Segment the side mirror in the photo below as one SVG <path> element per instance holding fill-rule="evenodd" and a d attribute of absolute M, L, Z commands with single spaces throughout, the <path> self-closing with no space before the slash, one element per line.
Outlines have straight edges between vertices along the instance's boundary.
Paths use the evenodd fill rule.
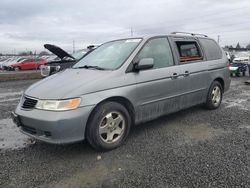
<path fill-rule="evenodd" d="M 135 70 L 139 71 L 140 70 L 144 70 L 153 68 L 154 64 L 154 59 L 152 58 L 145 58 L 141 59 L 138 63 L 136 63 L 134 67 L 135 69 Z"/>

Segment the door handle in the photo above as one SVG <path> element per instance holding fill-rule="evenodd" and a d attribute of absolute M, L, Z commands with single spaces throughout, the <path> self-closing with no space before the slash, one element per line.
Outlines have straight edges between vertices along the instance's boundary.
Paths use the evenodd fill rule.
<path fill-rule="evenodd" d="M 176 73 L 173 73 L 172 77 L 171 75 L 171 79 L 176 79 L 180 76 Z"/>
<path fill-rule="evenodd" d="M 186 72 L 182 75 L 185 77 L 189 76 L 190 75 L 189 71 L 184 71 Z"/>

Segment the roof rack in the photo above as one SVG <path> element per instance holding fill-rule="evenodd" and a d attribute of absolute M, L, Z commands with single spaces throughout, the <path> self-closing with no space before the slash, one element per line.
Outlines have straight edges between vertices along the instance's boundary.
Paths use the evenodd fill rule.
<path fill-rule="evenodd" d="M 173 32 L 170 34 L 187 34 L 193 36 L 198 36 L 209 37 L 207 35 L 195 33 L 183 32 Z"/>

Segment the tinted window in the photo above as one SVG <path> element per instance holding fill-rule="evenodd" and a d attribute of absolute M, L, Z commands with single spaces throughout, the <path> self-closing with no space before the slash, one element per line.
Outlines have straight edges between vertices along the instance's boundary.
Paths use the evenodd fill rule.
<path fill-rule="evenodd" d="M 180 62 L 193 61 L 201 60 L 203 59 L 201 53 L 200 48 L 199 50 L 198 44 L 194 41 L 177 41 L 176 43 L 180 58 L 179 60 Z"/>
<path fill-rule="evenodd" d="M 210 39 L 200 38 L 202 39 L 199 39 L 202 46 L 203 46 L 207 60 L 212 60 L 221 59 L 222 57 L 222 53 L 221 49 L 216 42 Z"/>
<path fill-rule="evenodd" d="M 147 43 L 140 52 L 137 57 L 139 58 L 139 60 L 143 58 L 153 58 L 154 60 L 154 68 L 159 68 L 171 66 L 174 64 L 172 54 L 171 49 L 168 42 L 167 38 L 156 38 L 158 39 L 153 39 L 147 42 Z"/>

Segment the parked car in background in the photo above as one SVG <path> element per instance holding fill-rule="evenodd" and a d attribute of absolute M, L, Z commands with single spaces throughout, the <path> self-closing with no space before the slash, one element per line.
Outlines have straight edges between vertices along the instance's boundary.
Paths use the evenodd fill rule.
<path fill-rule="evenodd" d="M 42 141 L 57 144 L 70 143 L 87 139 L 90 145 L 97 150 L 111 150 L 121 145 L 127 137 L 132 125 L 152 120 L 161 116 L 168 114 L 200 104 L 204 104 L 209 110 L 216 109 L 220 106 L 224 94 L 230 87 L 230 76 L 227 57 L 218 44 L 214 40 L 204 35 L 174 33 L 170 35 L 159 35 L 141 38 L 128 38 L 107 42 L 100 46 L 69 69 L 40 81 L 29 87 L 24 93 L 16 109 L 12 114 L 13 120 L 23 133 Z"/>
<path fill-rule="evenodd" d="M 231 72 L 231 76 L 235 75 L 239 77 L 240 75 L 241 77 L 241 73 L 244 77 L 245 76 L 247 71 L 250 67 L 250 54 L 247 52 L 239 52 L 234 54 L 234 58 L 232 63 L 230 63 L 230 67 L 229 67 Z M 250 71 L 249 72 L 250 74 Z"/>
<path fill-rule="evenodd" d="M 10 57 L 8 58 L 1 63 L 1 68 L 2 70 L 6 70 L 7 69 L 9 65 L 13 64 L 17 61 L 14 61 L 16 57 Z"/>
<path fill-rule="evenodd" d="M 230 66 L 229 67 L 231 76 L 235 76 L 234 75 L 238 77 L 240 77 L 242 73 L 243 76 L 245 76 L 248 68 L 248 65 L 244 63 L 230 63 Z"/>
<path fill-rule="evenodd" d="M 20 63 L 27 59 L 29 57 L 13 57 L 7 62 L 3 63 L 3 70 L 6 70 L 9 71 L 14 69 L 10 66 L 14 64 Z"/>
<path fill-rule="evenodd" d="M 73 66 L 76 63 L 84 57 L 94 49 L 96 47 L 93 45 L 89 46 L 87 49 L 79 50 L 72 54 L 71 55 L 59 47 L 54 45 L 49 44 L 45 44 L 44 47 L 51 52 L 57 56 L 58 58 L 48 62 L 42 66 L 41 67 L 41 75 L 44 77 L 46 77 L 56 73 L 57 72 L 61 71 Z"/>
<path fill-rule="evenodd" d="M 2 58 L 0 62 L 0 70 L 3 70 L 4 63 L 8 61 L 9 59 L 7 56 L 6 58 Z"/>
<path fill-rule="evenodd" d="M 35 58 L 31 58 L 29 59 L 25 59 L 21 61 L 16 63 L 9 66 L 9 70 L 13 70 L 17 71 L 22 70 L 29 70 L 40 69 L 41 65 L 44 65 L 47 61 L 43 59 Z"/>

